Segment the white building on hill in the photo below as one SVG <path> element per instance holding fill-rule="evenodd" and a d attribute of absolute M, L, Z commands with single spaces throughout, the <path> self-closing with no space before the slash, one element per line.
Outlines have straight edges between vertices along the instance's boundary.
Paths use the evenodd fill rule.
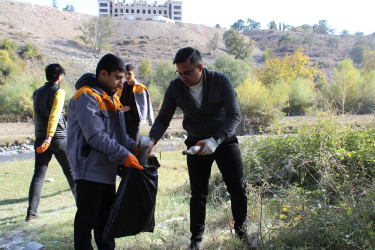
<path fill-rule="evenodd" d="M 174 22 L 178 23 L 182 22 L 182 1 L 173 1 L 169 0 L 162 4 L 157 4 L 157 0 L 152 4 L 148 4 L 147 1 L 141 0 L 133 0 L 132 3 L 127 3 L 126 0 L 98 0 L 99 6 L 99 16 L 109 16 L 116 19 L 133 20 L 149 20 L 167 22 Z"/>

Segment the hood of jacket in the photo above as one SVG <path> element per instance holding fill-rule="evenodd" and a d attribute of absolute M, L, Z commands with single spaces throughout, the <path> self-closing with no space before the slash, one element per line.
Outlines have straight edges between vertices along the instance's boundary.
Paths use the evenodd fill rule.
<path fill-rule="evenodd" d="M 110 96 L 112 96 L 116 93 L 117 89 L 115 92 L 113 92 L 107 87 L 101 84 L 97 81 L 96 76 L 95 74 L 90 73 L 86 73 L 79 78 L 75 85 L 75 89 L 78 90 L 82 87 L 85 86 L 94 87 L 98 87 L 102 89 L 104 91 Z"/>

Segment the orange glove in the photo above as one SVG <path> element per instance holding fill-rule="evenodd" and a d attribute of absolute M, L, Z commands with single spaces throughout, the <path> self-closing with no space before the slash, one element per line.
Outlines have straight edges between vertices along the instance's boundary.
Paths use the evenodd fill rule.
<path fill-rule="evenodd" d="M 49 140 L 45 140 L 41 146 L 36 148 L 36 152 L 38 153 L 42 153 L 46 151 L 50 145 L 50 141 Z"/>
<path fill-rule="evenodd" d="M 141 170 L 145 169 L 139 164 L 139 163 L 137 159 L 134 155 L 129 155 L 126 159 L 124 163 L 125 166 L 128 167 L 135 168 Z"/>

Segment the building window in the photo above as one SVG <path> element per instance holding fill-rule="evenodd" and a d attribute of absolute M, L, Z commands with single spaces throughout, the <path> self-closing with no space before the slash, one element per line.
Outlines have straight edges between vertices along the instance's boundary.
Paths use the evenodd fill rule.
<path fill-rule="evenodd" d="M 106 3 L 100 3 L 100 7 L 107 7 L 109 5 Z"/>
<path fill-rule="evenodd" d="M 145 14 L 146 12 L 145 8 L 144 10 L 143 8 L 142 13 Z"/>
<path fill-rule="evenodd" d="M 124 13 L 123 9 L 120 9 L 120 13 Z"/>
<path fill-rule="evenodd" d="M 163 11 L 159 10 L 159 14 L 162 14 L 162 12 Z"/>
<path fill-rule="evenodd" d="M 174 15 L 181 15 L 181 12 L 180 11 L 176 11 L 175 10 Z"/>
<path fill-rule="evenodd" d="M 134 9 L 131 9 L 131 13 L 134 13 Z"/>
<path fill-rule="evenodd" d="M 140 12 L 140 10 L 138 8 L 137 11 L 138 15 Z"/>
<path fill-rule="evenodd" d="M 115 13 L 119 12 L 117 11 L 119 10 L 115 9 Z"/>
<path fill-rule="evenodd" d="M 167 14 L 167 10 L 164 10 L 164 14 L 166 15 Z"/>
<path fill-rule="evenodd" d="M 174 9 L 177 10 L 181 10 L 181 6 L 174 6 Z"/>
<path fill-rule="evenodd" d="M 100 9 L 100 12 L 103 13 L 107 13 L 108 12 L 107 9 Z"/>
<path fill-rule="evenodd" d="M 129 9 L 126 9 L 125 12 L 128 13 L 129 13 Z"/>
<path fill-rule="evenodd" d="M 151 14 L 151 10 L 148 10 L 148 14 Z"/>

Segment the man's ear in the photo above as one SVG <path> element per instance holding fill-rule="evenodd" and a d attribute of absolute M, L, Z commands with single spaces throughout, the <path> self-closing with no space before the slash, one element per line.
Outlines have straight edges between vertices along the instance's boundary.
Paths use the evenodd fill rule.
<path fill-rule="evenodd" d="M 202 63 L 198 65 L 199 72 L 200 71 L 204 70 L 203 69 L 203 64 Z"/>
<path fill-rule="evenodd" d="M 108 74 L 108 72 L 106 70 L 102 69 L 99 74 L 99 79 L 101 79 L 107 76 Z"/>

